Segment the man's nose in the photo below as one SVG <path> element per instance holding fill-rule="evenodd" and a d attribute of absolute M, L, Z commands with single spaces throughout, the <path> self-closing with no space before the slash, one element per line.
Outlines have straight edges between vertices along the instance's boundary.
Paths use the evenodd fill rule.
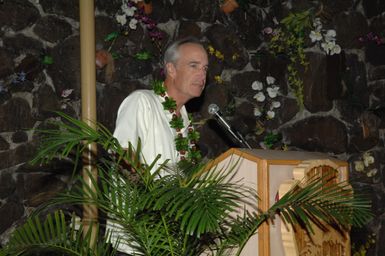
<path fill-rule="evenodd" d="M 203 76 L 204 77 L 206 77 L 207 73 L 207 68 L 205 67 L 200 67 L 199 70 L 199 74 Z"/>

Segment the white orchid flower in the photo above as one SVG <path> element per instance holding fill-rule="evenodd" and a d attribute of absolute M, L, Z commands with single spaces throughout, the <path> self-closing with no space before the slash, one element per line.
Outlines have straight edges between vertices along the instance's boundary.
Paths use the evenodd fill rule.
<path fill-rule="evenodd" d="M 264 102 L 266 98 L 264 94 L 262 93 L 264 92 L 260 92 L 256 94 L 255 94 L 254 98 L 259 102 Z"/>
<path fill-rule="evenodd" d="M 329 54 L 330 54 L 331 50 L 335 47 L 335 42 L 333 41 L 329 41 L 331 42 L 325 42 L 321 43 L 321 46 L 326 53 Z"/>
<path fill-rule="evenodd" d="M 330 50 L 330 55 L 338 54 L 341 53 L 341 47 L 337 44 L 333 45 L 335 46 Z"/>
<path fill-rule="evenodd" d="M 335 41 L 336 39 L 335 40 L 336 35 L 336 31 L 332 29 L 331 30 L 327 30 L 327 31 L 324 35 L 325 40 L 326 42 Z"/>
<path fill-rule="evenodd" d="M 322 26 L 322 23 L 320 18 L 315 18 L 313 21 L 313 26 L 315 27 Z"/>
<path fill-rule="evenodd" d="M 273 119 L 275 116 L 275 112 L 271 110 L 267 111 L 267 118 L 269 119 Z"/>
<path fill-rule="evenodd" d="M 118 13 L 115 17 L 117 22 L 123 26 L 124 25 L 127 23 L 127 20 L 125 15 L 118 15 Z"/>
<path fill-rule="evenodd" d="M 134 19 L 131 19 L 129 23 L 129 27 L 134 30 L 138 27 L 137 26 L 138 20 L 133 18 Z"/>
<path fill-rule="evenodd" d="M 360 172 L 364 171 L 365 165 L 364 167 L 364 162 L 362 161 L 355 161 L 354 163 L 355 169 L 357 172 Z"/>
<path fill-rule="evenodd" d="M 71 95 L 74 89 L 66 89 L 62 91 L 61 96 L 61 97 L 66 98 L 70 95 Z"/>
<path fill-rule="evenodd" d="M 271 34 L 272 34 L 273 30 L 271 27 L 266 27 L 263 29 L 263 33 L 268 35 Z"/>
<path fill-rule="evenodd" d="M 369 165 L 374 163 L 374 157 L 369 153 L 367 152 L 363 154 L 363 160 L 365 167 L 368 167 Z"/>
<path fill-rule="evenodd" d="M 262 113 L 258 107 L 255 107 L 254 110 L 254 116 L 257 116 L 258 117 L 262 115 Z"/>
<path fill-rule="evenodd" d="M 377 174 L 378 170 L 379 169 L 373 168 L 375 169 L 370 169 L 372 170 L 368 171 L 366 175 L 368 176 L 366 177 L 372 177 Z"/>
<path fill-rule="evenodd" d="M 271 76 L 267 76 L 266 79 L 267 84 L 270 85 L 274 84 L 276 79 L 275 78 Z"/>
<path fill-rule="evenodd" d="M 322 40 L 322 33 L 321 35 L 320 31 L 311 31 L 309 36 L 311 40 L 312 43 L 317 42 Z"/>
<path fill-rule="evenodd" d="M 319 18 L 315 18 L 313 22 L 313 26 L 315 30 L 315 31 L 320 32 L 322 30 L 322 26 L 321 19 Z"/>
<path fill-rule="evenodd" d="M 133 7 L 126 8 L 123 10 L 126 15 L 130 17 L 134 16 L 134 14 L 136 9 L 133 5 Z"/>
<path fill-rule="evenodd" d="M 330 52 L 330 45 L 329 47 L 330 43 L 323 42 L 322 44 L 321 42 L 321 47 L 326 53 L 327 54 L 331 53 Z"/>
<path fill-rule="evenodd" d="M 268 94 L 270 98 L 274 98 L 278 95 L 279 87 L 275 86 L 271 86 L 273 87 L 268 87 L 267 90 Z"/>
<path fill-rule="evenodd" d="M 337 43 L 336 45 L 335 41 L 331 41 L 329 42 L 321 43 L 321 46 L 327 54 L 331 55 L 335 54 L 339 54 L 341 52 L 341 48 Z"/>
<path fill-rule="evenodd" d="M 271 105 L 271 109 L 278 108 L 282 105 L 281 104 L 279 101 L 273 101 Z"/>
<path fill-rule="evenodd" d="M 258 91 L 263 89 L 263 83 L 259 81 L 254 81 L 252 84 L 252 89 L 254 90 L 258 90 Z"/>

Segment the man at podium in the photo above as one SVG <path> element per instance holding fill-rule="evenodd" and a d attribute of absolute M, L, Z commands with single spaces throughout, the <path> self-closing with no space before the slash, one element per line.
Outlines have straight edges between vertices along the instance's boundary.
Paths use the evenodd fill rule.
<path fill-rule="evenodd" d="M 200 96 L 205 87 L 208 64 L 208 58 L 207 53 L 202 45 L 197 39 L 189 37 L 175 41 L 167 48 L 164 54 L 164 69 L 166 76 L 164 82 L 154 83 L 154 90 L 138 90 L 130 94 L 122 103 L 119 108 L 114 135 L 122 146 L 127 148 L 130 141 L 133 146 L 136 146 L 140 137 L 142 147 L 141 152 L 144 160 L 150 163 L 160 154 L 159 164 L 169 159 L 169 164 L 175 164 L 181 160 L 185 160 L 195 162 L 201 157 L 196 145 L 198 135 L 194 128 L 186 110 L 185 105 L 190 99 Z"/>

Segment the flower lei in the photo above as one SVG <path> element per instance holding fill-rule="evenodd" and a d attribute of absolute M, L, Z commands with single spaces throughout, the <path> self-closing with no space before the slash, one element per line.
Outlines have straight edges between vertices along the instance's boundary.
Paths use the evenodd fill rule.
<path fill-rule="evenodd" d="M 181 116 L 176 116 L 176 101 L 171 97 L 169 97 L 162 81 L 153 81 L 153 89 L 155 93 L 163 98 L 164 100 L 162 104 L 165 110 L 169 111 L 173 116 L 169 122 L 171 128 L 175 129 L 176 133 L 175 142 L 176 149 L 178 152 L 181 161 L 187 161 L 193 163 L 195 163 L 201 159 L 201 154 L 198 149 L 196 144 L 199 138 L 199 132 L 195 131 L 192 125 L 192 117 L 189 113 L 189 120 L 188 133 L 186 137 L 183 134 L 181 130 L 184 126 L 183 120 Z"/>

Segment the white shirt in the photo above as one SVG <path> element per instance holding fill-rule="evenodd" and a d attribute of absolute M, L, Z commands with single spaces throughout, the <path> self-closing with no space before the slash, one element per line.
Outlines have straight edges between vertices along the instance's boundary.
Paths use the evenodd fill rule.
<path fill-rule="evenodd" d="M 179 158 L 175 145 L 176 130 L 171 128 L 169 123 L 173 115 L 167 110 L 166 111 L 161 103 L 165 101 L 161 96 L 157 95 L 151 90 L 137 90 L 130 94 L 122 103 L 119 108 L 114 134 L 123 148 L 127 148 L 129 141 L 135 149 L 139 138 L 141 139 L 143 162 L 151 164 L 158 154 L 162 154 L 157 163 L 160 164 L 169 159 L 169 163 L 173 164 L 178 162 Z M 183 105 L 180 111 L 185 126 L 181 130 L 183 136 L 187 136 L 189 122 L 187 111 Z"/>
<path fill-rule="evenodd" d="M 168 165 L 176 164 L 179 160 L 179 156 L 175 146 L 175 142 L 176 132 L 174 128 L 171 128 L 169 123 L 173 115 L 167 110 L 166 111 L 161 103 L 165 101 L 161 96 L 157 95 L 151 90 L 137 90 L 130 94 L 122 103 L 119 108 L 117 118 L 115 131 L 113 135 L 119 142 L 123 148 L 128 148 L 129 141 L 135 149 L 138 142 L 139 137 L 141 141 L 141 153 L 143 157 L 140 161 L 151 164 L 156 157 L 160 154 L 161 155 L 155 167 L 163 163 L 164 161 L 169 159 Z M 127 253 L 135 253 L 134 249 L 128 245 L 124 243 L 127 238 L 121 231 L 123 227 L 108 218 L 106 227 L 110 232 L 111 243 L 115 243 L 120 235 L 122 240 L 116 250 Z M 180 111 L 185 126 L 181 130 L 183 136 L 187 136 L 189 122 L 187 111 L 183 105 Z"/>

